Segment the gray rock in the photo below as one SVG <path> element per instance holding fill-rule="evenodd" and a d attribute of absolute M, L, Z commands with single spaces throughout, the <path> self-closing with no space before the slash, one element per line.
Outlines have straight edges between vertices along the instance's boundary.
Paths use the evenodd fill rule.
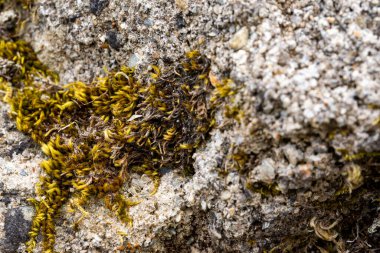
<path fill-rule="evenodd" d="M 31 220 L 26 220 L 23 213 L 22 208 L 9 209 L 5 214 L 4 221 L 4 228 L 5 234 L 4 238 L 0 238 L 1 243 L 0 244 L 0 248 L 1 252 L 8 253 L 12 253 L 17 251 L 20 245 L 28 240 L 28 234 L 31 223 Z"/>
<path fill-rule="evenodd" d="M 268 158 L 262 161 L 260 165 L 253 169 L 253 172 L 256 174 L 255 179 L 258 181 L 262 181 L 266 183 L 272 183 L 272 182 L 276 175 L 276 171 L 274 162 L 272 159 Z"/>
<path fill-rule="evenodd" d="M 104 9 L 108 6 L 109 2 L 109 0 L 90 0 L 90 12 L 98 16 L 99 16 Z"/>
<path fill-rule="evenodd" d="M 284 153 L 289 162 L 293 165 L 297 165 L 297 163 L 303 159 L 303 153 L 300 151 L 296 149 L 294 145 L 287 145 L 283 147 Z"/>
<path fill-rule="evenodd" d="M 133 227 L 127 227 L 119 221 L 96 199 L 84 208 L 93 215 L 84 220 L 76 232 L 69 227 L 81 214 L 64 212 L 57 228 L 56 250 L 75 252 L 109 252 L 120 246 L 120 240 L 139 246 L 142 252 L 188 252 L 190 247 L 193 252 L 250 252 L 269 251 L 280 244 L 290 234 L 321 242 L 308 225 L 313 216 L 326 217 L 325 225 L 341 220 L 335 228 L 340 233 L 337 241 L 348 242 L 359 223 L 361 240 L 371 242 L 374 248 L 379 247 L 376 235 L 378 214 L 367 196 L 340 195 L 342 205 L 330 207 L 345 182 L 350 182 L 344 169 L 343 151 L 350 153 L 379 151 L 380 131 L 376 123 L 380 117 L 379 0 L 331 1 L 310 0 L 294 1 L 217 0 L 205 1 L 89 1 L 39 0 L 33 12 L 37 22 L 28 26 L 23 38 L 31 42 L 40 59 L 59 73 L 63 83 L 79 80 L 87 82 L 100 75 L 104 66 L 110 69 L 123 65 L 134 66 L 139 70 L 151 64 L 163 64 L 160 60 L 168 57 L 175 64 L 187 50 L 198 49 L 210 59 L 212 72 L 220 79 L 225 72 L 233 80 L 238 92 L 225 103 L 242 111 L 239 121 L 226 117 L 222 105 L 216 116 L 219 128 L 212 131 L 206 145 L 198 149 L 194 156 L 194 176 L 182 177 L 174 170 L 164 172 L 156 195 L 150 196 L 153 184 L 149 177 L 133 174 L 125 187 L 125 195 L 138 197 L 142 202 L 129 210 L 134 222 Z M 21 207 L 27 197 L 32 196 L 40 172 L 38 164 L 43 157 L 35 147 L 27 145 L 27 137 L 17 132 L 14 125 L 7 115 L 7 108 L 1 103 L 0 132 L 0 238 L 6 238 L 2 220 L 12 207 Z M 346 244 L 347 250 L 367 252 L 371 249 L 358 241 Z M 17 73 L 17 67 L 0 59 L 1 74 Z M 245 155 L 243 167 L 239 172 L 236 163 L 231 157 L 237 153 Z M 247 189 L 247 182 L 264 182 L 253 192 Z M 371 175 L 372 163 L 362 167 L 364 175 Z M 376 187 L 362 189 L 369 194 L 376 193 Z M 7 239 L 13 251 L 21 240 L 14 244 Z M 21 231 L 15 230 L 21 239 Z"/>

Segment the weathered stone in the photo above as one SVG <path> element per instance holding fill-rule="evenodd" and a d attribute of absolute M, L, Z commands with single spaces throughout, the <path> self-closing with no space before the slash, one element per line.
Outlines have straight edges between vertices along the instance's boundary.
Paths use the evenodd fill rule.
<path fill-rule="evenodd" d="M 71 224 L 81 217 L 81 212 L 68 213 L 64 207 L 57 229 L 56 250 L 75 252 L 110 252 L 123 244 L 140 245 L 141 252 L 208 252 L 258 252 L 283 246 L 290 234 L 318 243 L 304 247 L 312 251 L 324 250 L 324 242 L 309 225 L 314 215 L 327 219 L 320 224 L 325 227 L 339 221 L 331 230 L 339 233 L 336 242 L 344 242 L 346 250 L 364 252 L 380 247 L 378 232 L 378 203 L 372 200 L 379 189 L 378 182 L 373 177 L 378 165 L 374 157 L 364 159 L 361 169 L 363 181 L 359 188 L 345 195 L 344 190 L 353 180 L 345 166 L 344 153 L 379 152 L 380 132 L 377 124 L 380 117 L 379 35 L 378 0 L 336 1 L 235 1 L 229 0 L 193 1 L 140 0 L 136 1 L 58 1 L 38 0 L 33 12 L 36 23 L 27 27 L 22 37 L 31 42 L 41 60 L 60 74 L 62 84 L 77 80 L 91 82 L 94 77 L 104 74 L 103 67 L 110 69 L 125 65 L 139 69 L 151 65 L 175 64 L 187 50 L 198 49 L 210 59 L 212 72 L 221 80 L 223 72 L 235 82 L 236 94 L 222 106 L 215 117 L 219 127 L 212 131 L 206 145 L 198 149 L 194 156 L 194 176 L 184 178 L 178 171 L 163 168 L 159 171 L 162 176 L 157 194 L 149 196 L 155 185 L 149 177 L 133 173 L 125 187 L 125 196 L 136 196 L 143 201 L 129 211 L 135 223 L 130 228 L 118 220 L 100 202 L 92 202 L 84 207 L 91 215 L 78 226 L 78 231 L 71 230 Z M 1 103 L 0 126 L 0 237 L 8 249 L 22 251 L 25 229 L 13 230 L 15 241 L 7 239 L 3 218 L 7 215 L 25 224 L 21 216 L 11 214 L 12 208 L 20 208 L 27 198 L 34 195 L 34 187 L 40 173 L 39 164 L 43 157 L 34 145 L 29 145 L 28 138 L 17 132 L 14 124 L 6 112 L 8 108 Z M 18 74 L 18 67 L 0 60 L 1 76 Z M 260 182 L 254 191 L 248 190 L 247 183 Z M 224 106 L 229 106 L 231 117 L 226 117 Z M 359 239 L 352 241 L 356 234 L 359 226 Z M 296 248 L 289 251 L 299 252 L 303 249 Z M 339 197 L 339 205 L 332 204 Z"/>

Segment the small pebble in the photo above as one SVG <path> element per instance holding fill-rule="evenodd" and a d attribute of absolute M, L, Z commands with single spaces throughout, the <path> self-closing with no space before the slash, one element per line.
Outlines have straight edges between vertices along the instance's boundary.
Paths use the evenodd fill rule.
<path fill-rule="evenodd" d="M 243 27 L 236 33 L 235 34 L 230 41 L 229 44 L 232 49 L 238 50 L 244 47 L 247 43 L 249 35 L 249 32 L 247 27 Z"/>
<path fill-rule="evenodd" d="M 187 10 L 189 6 L 188 5 L 188 0 L 175 0 L 175 3 L 177 7 L 183 11 L 186 11 Z"/>
<path fill-rule="evenodd" d="M 231 192 L 229 191 L 223 191 L 221 194 L 221 198 L 222 200 L 226 200 L 230 199 L 231 195 Z"/>

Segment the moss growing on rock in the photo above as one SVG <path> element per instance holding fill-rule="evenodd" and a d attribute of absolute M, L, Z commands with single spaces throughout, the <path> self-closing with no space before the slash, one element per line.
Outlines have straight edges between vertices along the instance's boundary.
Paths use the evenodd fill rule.
<path fill-rule="evenodd" d="M 83 208 L 90 196 L 96 196 L 104 200 L 107 207 L 115 212 L 121 220 L 128 224 L 132 222 L 128 214 L 128 208 L 138 203 L 125 198 L 119 191 L 131 172 L 147 174 L 155 181 L 158 188 L 159 168 L 175 168 L 187 172 L 192 170 L 192 155 L 195 149 L 201 145 L 214 122 L 213 116 L 218 94 L 214 94 L 211 104 L 209 98 L 213 88 L 209 79 L 209 62 L 196 51 L 188 53 L 181 64 L 161 69 L 155 65 L 139 76 L 132 68 L 122 67 L 117 71 L 108 72 L 105 77 L 100 77 L 90 84 L 75 82 L 62 87 L 53 83 L 59 78 L 39 61 L 33 51 L 27 43 L 20 41 L 0 41 L 0 57 L 15 63 L 20 72 L 12 76 L 4 76 L 0 78 L 0 87 L 5 93 L 2 98 L 11 105 L 11 114 L 15 120 L 19 130 L 27 134 L 40 145 L 48 159 L 40 163 L 44 173 L 37 188 L 37 197 L 29 201 L 34 204 L 36 212 L 29 235 L 28 252 L 32 252 L 36 245 L 38 235 L 42 234 L 44 252 L 53 252 L 55 240 L 55 221 L 62 206 L 67 203 L 82 212 L 85 217 L 87 213 Z"/>

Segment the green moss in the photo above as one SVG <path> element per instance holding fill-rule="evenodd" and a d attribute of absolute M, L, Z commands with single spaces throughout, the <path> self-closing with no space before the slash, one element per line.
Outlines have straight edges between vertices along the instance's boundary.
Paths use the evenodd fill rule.
<path fill-rule="evenodd" d="M 160 176 L 158 171 L 162 168 L 174 168 L 186 174 L 192 174 L 192 154 L 205 140 L 210 129 L 215 125 L 214 112 L 221 99 L 234 92 L 230 88 L 230 80 L 219 81 L 210 73 L 208 60 L 195 51 L 187 53 L 182 62 L 162 69 L 156 66 L 152 66 L 142 74 L 135 73 L 134 69 L 122 67 L 117 71 L 109 71 L 105 77 L 99 77 L 90 84 L 76 82 L 61 86 L 57 85 L 59 77 L 40 62 L 29 44 L 17 38 L 23 29 L 28 11 L 32 3 L 30 0 L 0 1 L 0 8 L 13 8 L 18 10 L 21 17 L 15 28 L 0 38 L 0 57 L 12 63 L 15 70 L 0 77 L 0 98 L 9 104 L 18 129 L 27 134 L 39 145 L 48 158 L 41 163 L 43 174 L 36 188 L 37 197 L 29 200 L 34 206 L 36 213 L 29 233 L 30 239 L 27 243 L 27 251 L 32 252 L 37 243 L 37 238 L 41 233 L 43 252 L 53 252 L 55 241 L 55 222 L 63 205 L 69 204 L 72 209 L 78 209 L 83 217 L 74 223 L 75 228 L 87 214 L 84 207 L 90 197 L 94 196 L 104 200 L 105 206 L 111 210 L 126 224 L 133 223 L 128 214 L 129 207 L 139 203 L 123 196 L 120 191 L 131 172 L 145 174 L 152 178 L 155 186 L 154 194 L 159 186 Z"/>
<path fill-rule="evenodd" d="M 127 199 L 119 193 L 130 172 L 146 174 L 154 180 L 157 189 L 159 182 L 159 168 L 174 168 L 184 171 L 191 171 L 193 151 L 201 145 L 214 123 L 214 109 L 220 96 L 214 93 L 212 103 L 208 101 L 213 89 L 209 79 L 209 62 L 196 51 L 190 52 L 180 64 L 161 69 L 153 65 L 146 75 L 139 75 L 132 69 L 124 67 L 117 71 L 111 71 L 104 77 L 100 77 L 90 84 L 75 82 L 62 87 L 53 83 L 59 78 L 44 66 L 27 43 L 20 41 L 0 41 L 0 57 L 13 61 L 20 66 L 20 74 L 7 78 L 0 78 L 0 88 L 7 93 L 3 98 L 11 107 L 11 112 L 19 130 L 31 136 L 41 147 L 48 159 L 41 163 L 44 173 L 37 188 L 37 197 L 29 200 L 34 204 L 36 212 L 29 235 L 28 252 L 32 252 L 37 242 L 38 235 L 42 234 L 44 252 L 53 252 L 55 240 L 55 221 L 62 206 L 68 203 L 86 216 L 86 212 L 83 208 L 90 196 L 96 196 L 104 200 L 107 207 L 115 212 L 120 219 L 129 225 L 132 221 L 128 214 L 128 208 L 139 203 Z"/>

